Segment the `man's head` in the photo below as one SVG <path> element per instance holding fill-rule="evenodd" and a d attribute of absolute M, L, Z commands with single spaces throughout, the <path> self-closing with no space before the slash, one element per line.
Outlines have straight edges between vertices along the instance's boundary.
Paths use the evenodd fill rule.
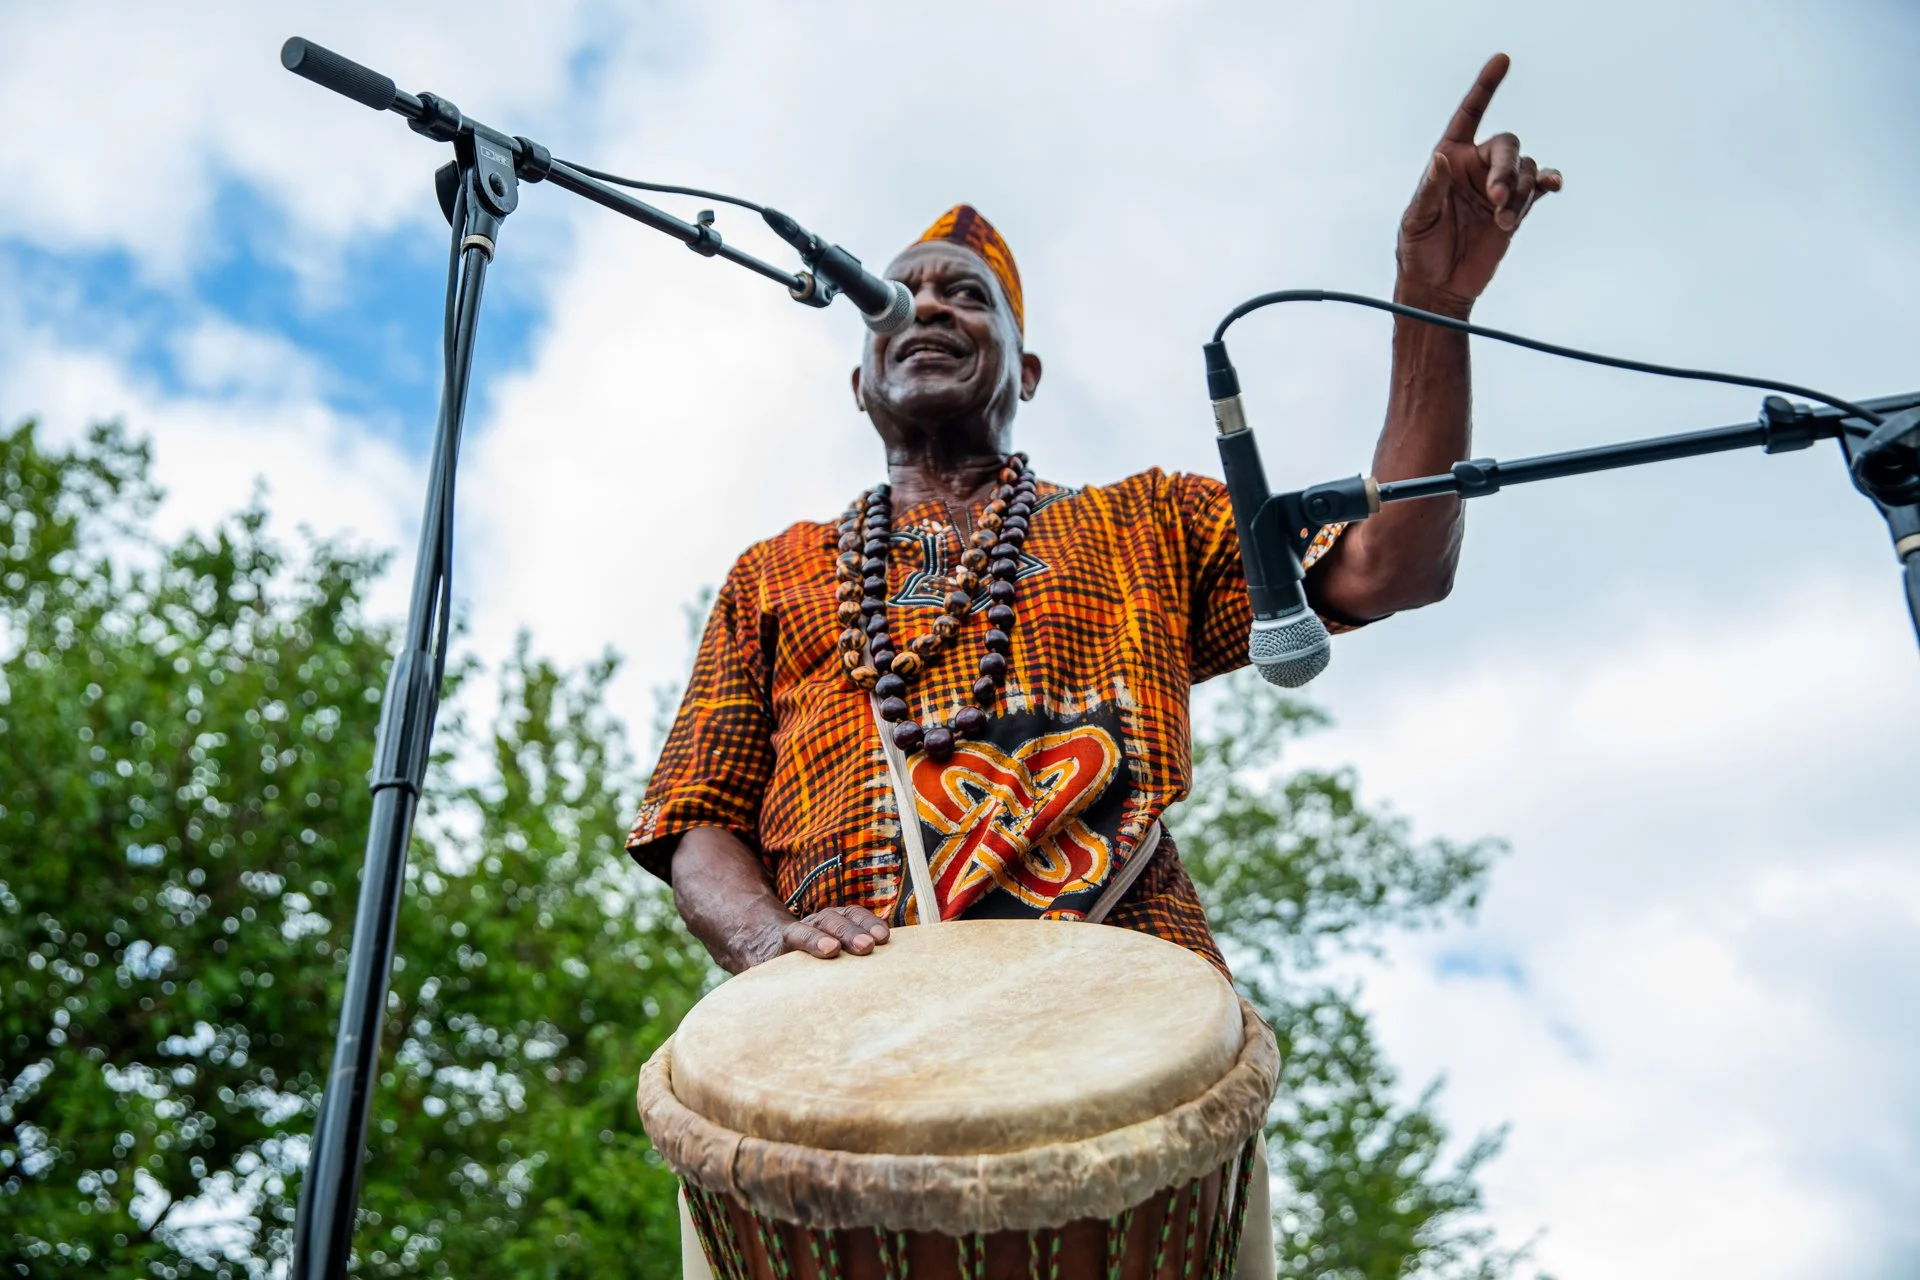
<path fill-rule="evenodd" d="M 952 457 L 1006 451 L 1008 432 L 1018 401 L 1032 398 L 1042 373 L 1039 358 L 1022 350 L 1023 300 L 1017 267 L 998 233 L 970 207 L 962 204 L 942 217 L 920 240 L 896 257 L 885 274 L 906 284 L 915 298 L 914 322 L 892 336 L 868 335 L 861 366 L 853 372 L 854 397 L 889 447 Z"/>

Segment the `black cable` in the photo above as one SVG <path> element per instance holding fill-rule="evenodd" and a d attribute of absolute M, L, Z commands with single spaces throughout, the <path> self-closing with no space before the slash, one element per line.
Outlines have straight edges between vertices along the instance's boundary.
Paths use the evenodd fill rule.
<path fill-rule="evenodd" d="M 1248 313 L 1278 303 L 1304 301 L 1345 303 L 1384 311 L 1476 336 L 1484 337 L 1549 354 L 1592 364 L 1679 379 L 1711 382 L 1795 395 L 1833 407 L 1876 426 L 1885 420 L 1879 415 L 1856 404 L 1797 384 L 1704 370 L 1663 365 L 1599 354 L 1557 345 L 1376 298 L 1344 292 L 1315 290 L 1284 290 L 1256 296 L 1235 308 L 1218 324 L 1212 340 L 1219 343 L 1230 325 Z"/>
<path fill-rule="evenodd" d="M 465 276 L 463 244 L 469 223 L 465 177 L 463 173 L 452 219 L 452 235 L 443 331 L 443 379 L 442 414 L 451 412 L 458 371 L 454 367 L 455 359 L 458 300 Z M 451 640 L 453 522 L 455 467 L 449 462 L 439 518 L 440 533 L 439 571 L 440 579 L 433 645 L 435 697 L 442 693 Z M 458 441 L 448 441 L 449 453 L 456 452 Z"/>
<path fill-rule="evenodd" d="M 587 177 L 615 185 L 659 193 L 681 195 L 716 201 L 764 214 L 764 206 L 743 199 L 712 191 L 695 188 L 647 182 L 620 176 L 590 168 L 568 161 L 556 161 Z"/>

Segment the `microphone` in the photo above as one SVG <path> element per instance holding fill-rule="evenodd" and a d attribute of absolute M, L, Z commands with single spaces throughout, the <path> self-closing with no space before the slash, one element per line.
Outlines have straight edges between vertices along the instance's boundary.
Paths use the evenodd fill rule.
<path fill-rule="evenodd" d="M 1304 569 L 1293 547 L 1288 524 L 1300 517 L 1285 510 L 1286 503 L 1272 499 L 1255 440 L 1246 420 L 1238 380 L 1223 343 L 1215 340 L 1204 347 L 1207 376 L 1226 483 L 1233 511 L 1248 593 L 1254 615 L 1249 638 L 1249 659 L 1267 682 L 1285 688 L 1300 688 L 1322 672 L 1331 660 L 1331 640 L 1324 624 L 1307 603 L 1303 586 Z"/>
<path fill-rule="evenodd" d="M 770 207 L 762 209 L 763 219 L 780 237 L 797 250 L 812 272 L 802 274 L 802 286 L 793 292 L 795 299 L 825 307 L 836 293 L 844 293 L 862 314 L 869 329 L 883 336 L 899 332 L 912 322 L 915 311 L 912 294 L 902 282 L 878 278 L 863 268 L 860 261 L 839 245 L 829 245 L 782 212 Z"/>

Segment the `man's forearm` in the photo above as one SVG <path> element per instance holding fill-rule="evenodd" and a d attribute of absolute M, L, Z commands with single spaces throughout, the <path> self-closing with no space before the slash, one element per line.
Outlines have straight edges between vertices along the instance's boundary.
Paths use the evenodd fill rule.
<path fill-rule="evenodd" d="M 1337 615 L 1360 621 L 1435 602 L 1450 592 L 1463 532 L 1462 502 L 1449 496 L 1392 505 L 1347 531 L 1309 581 L 1316 603 Z M 1415 320 L 1395 318 L 1391 383 L 1386 418 L 1373 459 L 1373 475 L 1383 481 L 1445 472 L 1467 454 L 1470 442 L 1470 373 L 1467 335 Z M 1466 318 L 1471 305 L 1437 293 L 1400 286 L 1395 298 L 1408 305 Z"/>
<path fill-rule="evenodd" d="M 673 852 L 671 872 L 675 905 L 691 931 L 703 943 L 716 962 L 729 972 L 738 973 L 780 951 L 782 931 L 795 920 L 773 889 L 757 854 L 736 835 L 721 828 L 702 827 L 686 831 Z"/>

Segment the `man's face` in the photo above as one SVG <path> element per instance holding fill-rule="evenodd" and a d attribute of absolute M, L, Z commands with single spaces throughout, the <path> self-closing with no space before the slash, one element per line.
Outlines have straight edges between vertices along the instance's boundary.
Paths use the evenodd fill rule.
<path fill-rule="evenodd" d="M 905 283 L 914 294 L 916 314 L 910 326 L 891 336 L 870 335 L 854 382 L 856 396 L 885 437 L 900 429 L 914 436 L 955 423 L 979 419 L 997 431 L 1012 414 L 1014 406 L 1027 391 L 1018 331 L 992 272 L 975 254 L 954 244 L 936 241 L 914 245 L 895 258 L 886 275 Z M 1038 361 L 1033 361 L 1032 380 L 1038 381 Z"/>

